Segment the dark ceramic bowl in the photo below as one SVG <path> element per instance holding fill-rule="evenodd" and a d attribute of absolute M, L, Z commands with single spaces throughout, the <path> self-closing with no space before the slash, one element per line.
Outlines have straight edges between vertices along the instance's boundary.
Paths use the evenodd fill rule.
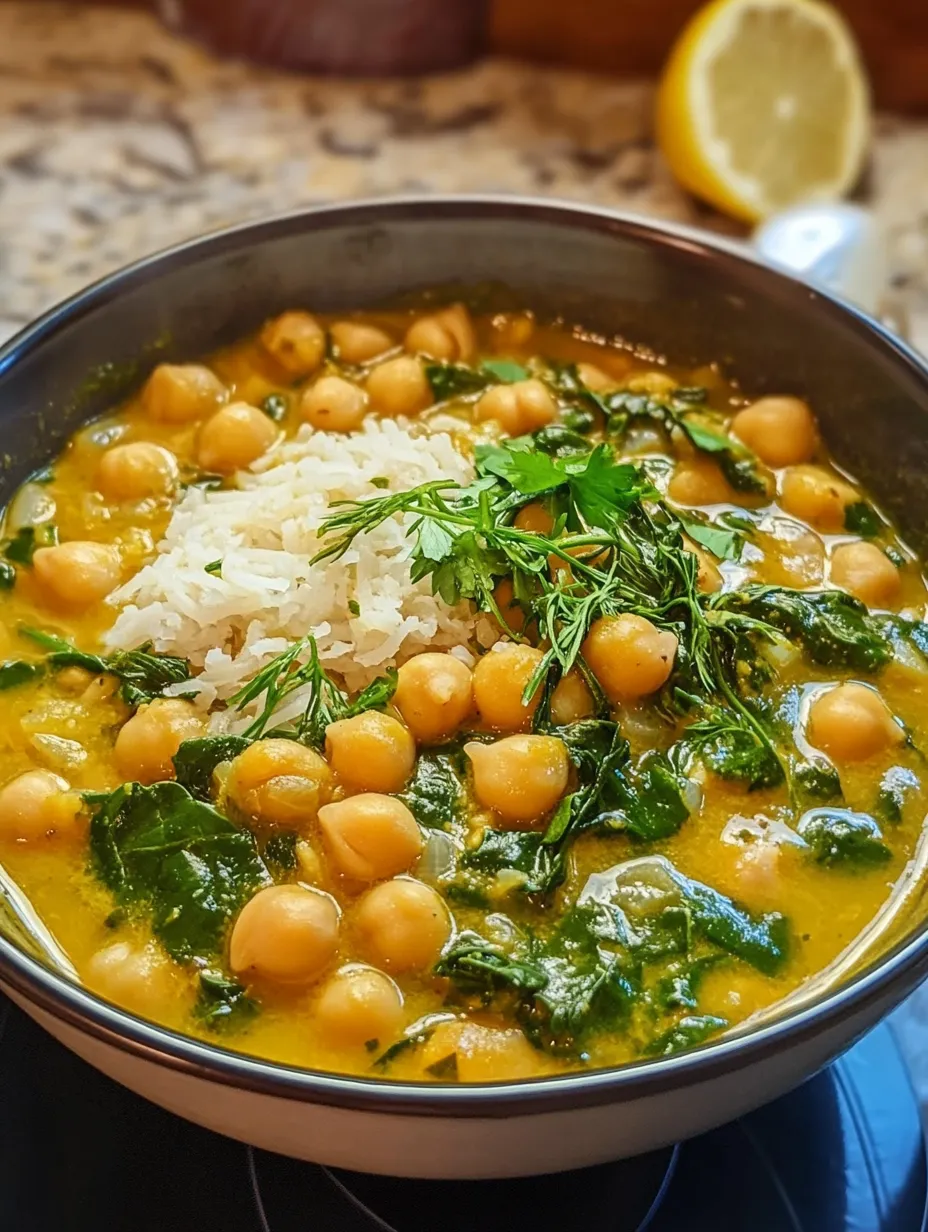
<path fill-rule="evenodd" d="M 103 411 L 140 381 L 155 361 L 191 359 L 237 338 L 277 311 L 300 305 L 327 312 L 379 305 L 443 285 L 477 289 L 485 307 L 518 303 L 608 336 L 622 334 L 688 365 L 721 360 L 749 394 L 795 392 L 811 399 L 838 460 L 868 483 L 914 544 L 922 549 L 928 496 L 928 375 L 922 361 L 876 323 L 824 293 L 765 267 L 736 249 L 687 231 L 559 203 L 497 198 L 422 198 L 320 208 L 240 227 L 171 249 L 109 277 L 46 315 L 0 351 L 0 406 L 4 445 L 3 495 L 56 452 L 80 423 Z M 265 1148 L 352 1169 L 421 1176 L 500 1176 L 571 1168 L 632 1154 L 703 1131 L 779 1094 L 829 1061 L 903 998 L 928 972 L 928 939 L 920 918 L 921 880 L 915 870 L 868 936 L 824 979 L 818 979 L 765 1020 L 680 1056 L 553 1078 L 469 1087 L 411 1084 L 296 1070 L 225 1051 L 153 1026 L 100 1000 L 45 964 L 12 923 L 0 924 L 0 982 L 15 1000 L 76 1052 L 114 1077 L 178 1114 Z"/>

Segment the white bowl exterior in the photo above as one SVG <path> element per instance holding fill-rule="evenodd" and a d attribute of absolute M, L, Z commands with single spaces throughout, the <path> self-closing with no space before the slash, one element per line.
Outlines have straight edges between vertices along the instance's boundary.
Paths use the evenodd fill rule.
<path fill-rule="evenodd" d="M 815 1072 L 877 1020 L 884 1007 L 872 1007 L 795 1046 L 778 1050 L 749 1067 L 681 1088 L 673 1087 L 644 1097 L 623 1099 L 614 1103 L 549 1112 L 527 1111 L 501 1118 L 389 1113 L 343 1108 L 248 1090 L 188 1073 L 163 1063 L 156 1053 L 149 1059 L 102 1041 L 59 1020 L 8 988 L 2 991 L 52 1035 L 88 1063 L 137 1094 L 194 1123 L 262 1149 L 337 1168 L 396 1176 L 436 1179 L 502 1178 L 570 1170 L 624 1158 L 690 1137 L 731 1120 L 789 1090 Z"/>

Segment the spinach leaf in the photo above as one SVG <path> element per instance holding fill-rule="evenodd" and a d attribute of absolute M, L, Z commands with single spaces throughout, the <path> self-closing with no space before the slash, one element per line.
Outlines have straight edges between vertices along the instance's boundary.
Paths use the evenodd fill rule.
<path fill-rule="evenodd" d="M 644 755 L 637 765 L 628 767 L 622 774 L 613 774 L 602 795 L 611 801 L 611 807 L 588 823 L 589 828 L 607 831 L 624 830 L 645 841 L 654 841 L 674 835 L 689 816 L 689 808 L 683 798 L 681 780 L 664 754 L 653 751 Z"/>
<path fill-rule="evenodd" d="M 798 793 L 802 798 L 826 803 L 842 799 L 843 793 L 840 778 L 834 766 L 820 758 L 797 762 L 793 767 L 792 780 L 798 789 Z"/>
<path fill-rule="evenodd" d="M 252 740 L 236 735 L 216 735 L 182 741 L 173 759 L 176 780 L 196 798 L 206 801 L 212 799 L 212 782 L 214 771 L 220 763 L 231 760 L 250 746 Z"/>
<path fill-rule="evenodd" d="M 42 523 L 35 527 L 31 526 L 21 527 L 12 538 L 6 541 L 1 550 L 7 561 L 26 566 L 32 566 L 34 552 L 41 547 L 58 545 L 59 539 L 57 527 L 50 523 Z"/>
<path fill-rule="evenodd" d="M 797 824 L 797 831 L 809 846 L 816 862 L 829 866 L 871 867 L 891 860 L 892 853 L 882 839 L 882 834 L 876 821 L 870 815 L 844 810 L 820 808 L 806 812 Z"/>
<path fill-rule="evenodd" d="M 688 1010 L 696 1009 L 698 1004 L 698 988 L 705 974 L 722 960 L 719 955 L 710 954 L 695 958 L 675 961 L 671 966 L 671 970 L 660 978 L 650 994 L 650 1001 L 659 1011 L 666 1012 L 679 1009 Z"/>
<path fill-rule="evenodd" d="M 232 917 L 256 889 L 271 882 L 268 872 L 258 854 L 252 834 L 236 826 L 211 806 L 193 798 L 181 784 L 165 780 L 146 788 L 136 783 L 125 784 L 111 793 L 88 793 L 85 798 L 91 810 L 90 841 L 92 868 L 121 904 L 146 908 L 151 914 L 153 931 L 170 955 L 180 961 L 217 955 Z"/>
<path fill-rule="evenodd" d="M 677 517 L 690 539 L 720 559 L 734 561 L 740 560 L 744 544 L 744 536 L 738 529 L 698 520 L 690 516 L 678 514 Z"/>
<path fill-rule="evenodd" d="M 666 857 L 650 856 L 619 865 L 605 874 L 593 874 L 579 899 L 581 906 L 594 901 L 606 907 L 616 929 L 614 936 L 618 942 L 653 958 L 661 954 L 689 952 L 698 938 L 749 963 L 767 975 L 776 973 L 788 956 L 790 938 L 788 920 L 778 912 L 754 917 L 722 893 L 681 873 Z M 653 899 L 656 910 L 648 908 Z"/>
<path fill-rule="evenodd" d="M 425 363 L 425 374 L 436 402 L 440 403 L 481 391 L 492 382 L 492 373 L 482 372 L 465 365 L 449 363 L 444 361 L 433 361 Z"/>
<path fill-rule="evenodd" d="M 558 456 L 572 455 L 588 452 L 590 447 L 588 440 L 581 433 L 565 424 L 555 422 L 537 430 L 532 436 L 535 447 L 543 453 Z"/>
<path fill-rule="evenodd" d="M 850 504 L 845 508 L 844 523 L 845 529 L 864 538 L 874 538 L 880 535 L 884 528 L 884 524 L 872 506 L 867 501 L 859 501 Z"/>
<path fill-rule="evenodd" d="M 262 858 L 267 866 L 275 875 L 279 876 L 295 869 L 297 865 L 296 845 L 299 837 L 295 831 L 282 831 L 271 835 L 265 843 L 262 852 Z"/>
<path fill-rule="evenodd" d="M 265 398 L 261 404 L 261 409 L 273 422 L 280 422 L 285 418 L 288 408 L 288 399 L 286 395 L 278 393 L 272 393 Z"/>
<path fill-rule="evenodd" d="M 109 674 L 117 677 L 121 681 L 120 695 L 129 706 L 136 707 L 161 694 L 168 685 L 190 680 L 190 666 L 188 660 L 177 657 L 152 653 L 149 643 L 131 651 L 118 651 L 104 657 L 80 650 L 65 639 L 38 629 L 23 626 L 19 632 L 46 651 L 46 663 L 54 669 L 76 666 L 96 674 Z"/>
<path fill-rule="evenodd" d="M 223 972 L 207 968 L 199 973 L 199 992 L 193 1011 L 195 1017 L 210 1029 L 219 1032 L 242 1029 L 259 1011 L 258 1003 L 248 995 L 244 986 L 236 979 L 226 976 Z"/>
<path fill-rule="evenodd" d="M 720 948 L 744 960 L 766 974 L 774 974 L 786 960 L 789 947 L 789 928 L 787 919 L 777 911 L 754 918 L 727 897 L 711 887 L 687 877 L 670 865 L 671 876 L 692 916 L 693 930 Z"/>
<path fill-rule="evenodd" d="M 41 663 L 32 662 L 21 660 L 8 660 L 0 664 L 0 692 L 37 679 L 44 675 L 44 669 Z"/>
<path fill-rule="evenodd" d="M 400 798 L 408 807 L 420 825 L 430 828 L 448 829 L 449 825 L 460 813 L 463 797 L 463 786 L 454 767 L 454 760 L 450 754 L 436 750 L 425 750 L 419 756 L 413 777 Z"/>
<path fill-rule="evenodd" d="M 648 1055 L 669 1056 L 675 1053 L 695 1046 L 703 1042 L 716 1032 L 728 1026 L 728 1020 L 714 1015 L 688 1015 L 681 1018 L 669 1029 L 646 1046 L 645 1051 Z"/>
<path fill-rule="evenodd" d="M 515 956 L 500 945 L 485 940 L 478 934 L 469 930 L 460 934 L 436 965 L 435 972 L 440 976 L 450 979 L 461 992 L 477 996 L 483 1004 L 489 1004 L 500 990 L 512 991 L 524 996 L 530 996 L 546 987 L 549 977 L 542 966 L 528 957 Z"/>
<path fill-rule="evenodd" d="M 589 432 L 595 425 L 600 415 L 607 420 L 611 413 L 609 401 L 589 388 L 582 380 L 576 364 L 552 361 L 549 365 L 547 380 L 563 406 L 568 407 L 568 413 L 572 418 L 568 426 L 573 430 L 581 432 Z"/>
<path fill-rule="evenodd" d="M 876 810 L 885 821 L 895 824 L 901 822 L 905 803 L 909 795 L 919 787 L 919 781 L 915 773 L 906 767 L 895 766 L 888 769 L 882 777 L 877 797 Z"/>
<path fill-rule="evenodd" d="M 573 1051 L 590 1032 L 608 1029 L 626 1014 L 638 991 L 622 971 L 617 955 L 600 949 L 592 924 L 597 909 L 576 907 L 569 911 L 546 941 L 530 936 L 510 951 L 471 932 L 462 934 L 437 964 L 436 973 L 450 979 L 455 992 L 484 1006 L 493 1005 L 512 1012 L 530 1040 L 538 1046 L 557 1052 Z"/>
<path fill-rule="evenodd" d="M 712 771 L 724 779 L 744 782 L 749 791 L 777 786 L 785 779 L 782 766 L 770 746 L 739 712 L 708 704 L 704 709 L 704 717 L 691 724 L 676 747 L 676 758 L 684 763 L 697 755 Z"/>
<path fill-rule="evenodd" d="M 812 661 L 827 666 L 842 666 L 873 673 L 892 660 L 892 647 L 878 619 L 870 616 L 865 605 L 855 598 L 841 591 L 799 591 L 764 585 L 749 585 L 739 591 L 719 596 L 715 606 L 743 612 L 774 627 L 792 639 L 801 643 Z"/>
<path fill-rule="evenodd" d="M 487 873 L 495 873 L 508 868 L 524 873 L 532 880 L 538 875 L 538 862 L 542 836 L 536 832 L 499 830 L 487 828 L 483 833 L 479 846 L 462 854 L 460 862 L 463 867 L 475 869 Z"/>
<path fill-rule="evenodd" d="M 527 379 L 530 374 L 528 370 L 514 361 L 502 359 L 486 359 L 480 364 L 481 370 L 503 383 L 512 383 Z"/>

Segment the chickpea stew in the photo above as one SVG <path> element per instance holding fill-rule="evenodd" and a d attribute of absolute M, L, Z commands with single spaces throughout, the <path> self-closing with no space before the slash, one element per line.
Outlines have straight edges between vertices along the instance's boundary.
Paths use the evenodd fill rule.
<path fill-rule="evenodd" d="M 928 801 L 928 628 L 921 565 L 865 492 L 831 463 L 808 404 L 785 394 L 749 402 L 715 365 L 684 371 L 628 345 L 518 313 L 477 318 L 460 305 L 332 320 L 291 311 L 204 363 L 157 366 L 137 397 L 77 433 L 61 456 L 19 490 L 5 512 L 0 599 L 0 859 L 91 990 L 134 1013 L 231 1048 L 293 1065 L 390 1078 L 466 1082 L 533 1077 L 669 1054 L 716 1036 L 787 998 L 844 952 L 890 897 L 917 845 Z"/>

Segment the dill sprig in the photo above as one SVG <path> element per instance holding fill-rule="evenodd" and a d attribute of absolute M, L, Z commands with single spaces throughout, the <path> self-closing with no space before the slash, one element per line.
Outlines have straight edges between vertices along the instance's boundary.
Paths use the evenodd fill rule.
<path fill-rule="evenodd" d="M 299 720 L 285 734 L 319 748 L 324 745 L 326 727 L 336 721 L 370 709 L 381 709 L 390 702 L 396 687 L 397 673 L 391 669 L 382 677 L 377 678 L 352 700 L 326 672 L 321 662 L 316 641 L 312 635 L 308 635 L 276 656 L 230 699 L 230 706 L 240 712 L 250 703 L 263 697 L 262 710 L 242 734 L 246 739 L 259 739 L 286 698 L 302 686 L 310 686 L 308 702 Z"/>

